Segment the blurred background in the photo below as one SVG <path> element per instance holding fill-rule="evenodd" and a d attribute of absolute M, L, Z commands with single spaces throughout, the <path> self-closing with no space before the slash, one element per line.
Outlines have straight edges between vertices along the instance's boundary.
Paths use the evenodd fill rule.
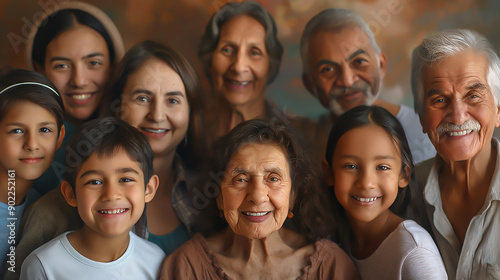
<path fill-rule="evenodd" d="M 284 47 L 285 51 L 278 78 L 267 89 L 267 95 L 279 108 L 314 119 L 326 112 L 321 106 L 304 88 L 301 79 L 302 68 L 299 52 L 299 41 L 303 30 L 308 20 L 325 8 L 340 7 L 354 10 L 370 25 L 382 50 L 388 56 L 388 69 L 380 98 L 395 103 L 401 103 L 413 107 L 410 86 L 410 58 L 413 48 L 420 43 L 425 35 L 434 31 L 452 28 L 466 28 L 473 29 L 486 36 L 500 54 L 500 1 L 492 0 L 260 0 L 259 2 L 274 16 L 279 32 L 278 36 Z M 197 48 L 206 23 L 214 12 L 228 1 L 215 0 L 83 0 L 100 8 L 114 21 L 121 33 L 127 50 L 136 43 L 146 39 L 152 39 L 168 45 L 184 54 L 197 70 L 207 91 L 208 82 L 202 71 L 197 55 Z M 19 67 L 23 66 L 24 41 L 33 21 L 51 6 L 69 0 L 0 0 L 0 68 L 7 65 Z"/>

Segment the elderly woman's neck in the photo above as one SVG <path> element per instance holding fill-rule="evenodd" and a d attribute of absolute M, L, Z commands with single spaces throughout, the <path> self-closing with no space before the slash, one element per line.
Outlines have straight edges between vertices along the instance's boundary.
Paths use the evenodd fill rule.
<path fill-rule="evenodd" d="M 291 252 L 308 244 L 307 242 L 302 236 L 283 228 L 262 239 L 252 239 L 236 234 L 228 227 L 220 237 L 218 244 L 214 249 L 215 252 L 225 257 L 230 258 L 241 259 L 249 262 L 264 261 L 268 258 L 272 258 L 278 254 L 285 255 L 287 251 Z"/>
<path fill-rule="evenodd" d="M 496 148 L 492 145 L 488 145 L 475 156 L 468 160 L 462 161 L 448 161 L 444 160 L 443 168 L 440 174 L 440 186 L 445 189 L 462 192 L 465 194 L 476 192 L 478 188 L 489 188 L 494 172 L 496 164 L 497 156 Z"/>
<path fill-rule="evenodd" d="M 236 126 L 240 123 L 248 120 L 255 119 L 265 119 L 267 116 L 266 106 L 265 99 L 261 98 L 254 101 L 250 101 L 242 105 L 235 105 L 222 101 L 219 102 L 218 107 L 219 112 L 225 112 L 225 114 L 220 114 L 221 117 L 225 115 L 228 117 L 224 118 L 220 123 L 223 123 L 224 119 L 227 121 L 226 126 L 226 133 Z"/>

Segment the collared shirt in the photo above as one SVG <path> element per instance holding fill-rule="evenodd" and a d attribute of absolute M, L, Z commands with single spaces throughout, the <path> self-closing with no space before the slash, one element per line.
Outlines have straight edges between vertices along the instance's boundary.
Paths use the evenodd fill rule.
<path fill-rule="evenodd" d="M 175 213 L 180 222 L 186 226 L 186 228 L 190 234 L 195 220 L 195 211 L 199 211 L 192 206 L 192 197 L 189 192 L 188 187 L 188 183 L 185 176 L 186 172 L 184 168 L 181 160 L 178 155 L 176 155 L 173 164 L 174 172 L 176 179 L 172 191 L 172 206 Z M 147 205 L 139 221 L 134 225 L 134 233 L 143 238 L 148 239 L 149 233 L 147 229 Z M 194 174 L 190 174 L 190 177 L 194 178 Z"/>
<path fill-rule="evenodd" d="M 454 230 L 443 209 L 439 183 L 439 171 L 441 167 L 441 161 L 438 156 L 434 159 L 423 163 L 431 166 L 424 190 L 424 199 L 427 215 L 430 220 L 435 240 L 443 259 L 448 275 L 450 279 L 500 279 L 500 160 L 499 143 L 498 139 L 492 139 L 492 146 L 496 148 L 497 156 L 495 170 L 487 196 L 483 205 L 478 214 L 471 219 L 462 246 Z M 417 171 L 429 168 L 424 166 L 417 166 Z"/>

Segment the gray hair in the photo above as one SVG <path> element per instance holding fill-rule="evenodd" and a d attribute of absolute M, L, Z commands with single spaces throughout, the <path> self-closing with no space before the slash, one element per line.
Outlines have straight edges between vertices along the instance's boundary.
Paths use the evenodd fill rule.
<path fill-rule="evenodd" d="M 307 24 L 302 35 L 300 43 L 300 49 L 304 73 L 308 73 L 308 58 L 309 40 L 312 35 L 320 31 L 337 31 L 346 28 L 358 27 L 365 32 L 370 41 L 370 43 L 374 50 L 377 57 L 377 59 L 381 52 L 380 48 L 376 42 L 374 35 L 369 26 L 361 17 L 352 11 L 340 8 L 330 8 L 321 12 L 312 18 Z"/>
<path fill-rule="evenodd" d="M 210 78 L 211 57 L 218 43 L 220 34 L 220 30 L 224 23 L 236 16 L 241 15 L 247 15 L 259 21 L 265 27 L 265 46 L 270 58 L 269 63 L 269 71 L 267 83 L 270 84 L 278 74 L 283 52 L 283 48 L 277 37 L 277 28 L 274 20 L 270 13 L 265 10 L 259 3 L 253 2 L 229 2 L 223 6 L 212 16 L 207 25 L 203 34 L 198 51 L 198 55 L 205 71 L 206 75 Z"/>
<path fill-rule="evenodd" d="M 493 95 L 496 105 L 499 106 L 500 94 L 500 60 L 487 39 L 475 31 L 463 29 L 453 29 L 449 30 L 437 32 L 424 38 L 421 44 L 415 48 L 412 55 L 411 72 L 411 84 L 414 101 L 415 111 L 421 115 L 424 113 L 424 96 L 422 78 L 422 69 L 427 66 L 433 63 L 438 63 L 447 58 L 458 54 L 465 51 L 472 51 L 476 53 L 483 54 L 488 60 L 487 82 Z"/>

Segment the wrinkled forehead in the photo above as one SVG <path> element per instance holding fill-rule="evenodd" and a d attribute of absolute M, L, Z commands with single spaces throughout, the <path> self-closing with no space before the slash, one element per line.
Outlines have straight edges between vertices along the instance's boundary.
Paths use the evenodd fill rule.
<path fill-rule="evenodd" d="M 359 50 L 363 50 L 373 55 L 375 55 L 374 49 L 367 34 L 359 27 L 356 26 L 352 27 L 345 27 L 331 30 L 325 29 L 319 30 L 313 34 L 311 36 L 309 40 L 309 57 L 326 56 L 348 57 Z"/>
<path fill-rule="evenodd" d="M 446 83 L 450 83 L 456 85 L 465 85 L 472 82 L 487 84 L 488 65 L 488 61 L 485 55 L 470 51 L 465 51 L 449 57 L 445 58 L 440 61 L 429 63 L 422 68 L 422 81 L 425 88 L 434 85 Z"/>

